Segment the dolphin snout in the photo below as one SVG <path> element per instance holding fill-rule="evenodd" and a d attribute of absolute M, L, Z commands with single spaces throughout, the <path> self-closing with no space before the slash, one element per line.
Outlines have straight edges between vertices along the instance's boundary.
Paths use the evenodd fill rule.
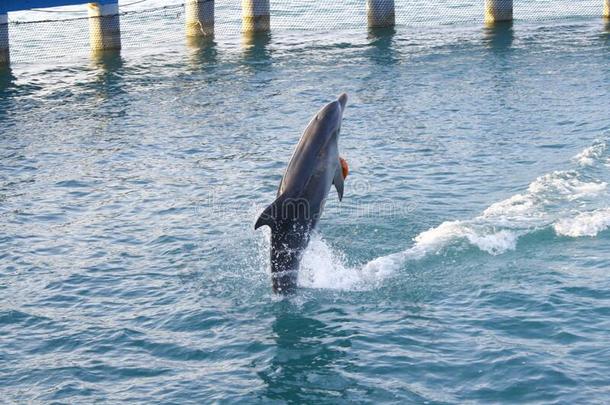
<path fill-rule="evenodd" d="M 342 111 L 344 111 L 347 103 L 348 97 L 346 93 L 343 93 L 339 96 L 338 101 L 340 103 Z"/>

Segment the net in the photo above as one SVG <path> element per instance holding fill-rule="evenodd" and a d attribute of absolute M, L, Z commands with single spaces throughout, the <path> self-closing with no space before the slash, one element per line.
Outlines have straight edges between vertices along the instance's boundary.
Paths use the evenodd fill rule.
<path fill-rule="evenodd" d="M 9 26 L 12 63 L 26 63 L 50 61 L 66 61 L 89 54 L 89 25 L 86 7 L 40 10 L 10 14 Z M 366 32 L 367 21 L 365 0 L 346 0 L 338 2 L 324 2 L 312 0 L 271 0 L 271 21 L 273 37 L 278 38 L 300 35 L 305 32 L 341 32 L 345 33 Z M 154 49 L 176 52 L 184 43 L 185 12 L 183 3 L 161 5 L 153 0 L 141 0 L 126 4 L 120 3 L 121 42 L 123 50 Z M 481 24 L 483 20 L 484 8 L 483 0 L 440 1 L 418 0 L 395 0 L 396 28 L 453 26 L 470 23 Z M 566 1 L 562 0 L 515 0 L 513 4 L 515 24 L 520 21 L 569 20 L 600 18 L 603 8 L 603 0 Z M 239 44 L 241 32 L 241 6 L 239 1 L 215 0 L 215 40 L 229 44 Z"/>

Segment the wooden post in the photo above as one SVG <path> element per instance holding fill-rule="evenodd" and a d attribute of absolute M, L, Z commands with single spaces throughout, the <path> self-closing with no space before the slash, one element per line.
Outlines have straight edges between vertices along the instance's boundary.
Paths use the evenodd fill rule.
<path fill-rule="evenodd" d="M 242 32 L 266 32 L 270 30 L 270 9 L 269 0 L 242 0 Z"/>
<path fill-rule="evenodd" d="M 485 23 L 492 24 L 496 22 L 508 21 L 512 21 L 513 17 L 513 0 L 485 0 Z"/>
<path fill-rule="evenodd" d="M 214 0 L 187 0 L 185 4 L 186 37 L 197 37 L 212 36 L 214 33 Z"/>
<path fill-rule="evenodd" d="M 610 0 L 605 0 L 604 3 L 604 9 L 603 14 L 606 19 L 610 19 Z"/>
<path fill-rule="evenodd" d="M 8 15 L 7 13 L 0 13 L 0 66 L 6 65 L 10 64 L 9 36 Z"/>
<path fill-rule="evenodd" d="M 394 0 L 367 0 L 366 4 L 368 24 L 369 28 L 388 27 L 395 25 L 395 11 Z"/>
<path fill-rule="evenodd" d="M 107 2 L 89 3 L 89 16 L 90 46 L 92 51 L 117 50 L 121 50 L 121 41 L 120 22 L 118 0 L 114 0 L 114 2 Z"/>

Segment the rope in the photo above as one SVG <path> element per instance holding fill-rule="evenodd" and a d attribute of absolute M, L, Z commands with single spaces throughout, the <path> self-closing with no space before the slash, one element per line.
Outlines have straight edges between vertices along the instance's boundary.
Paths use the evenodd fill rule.
<path fill-rule="evenodd" d="M 141 10 L 134 10 L 122 11 L 115 15 L 120 15 L 118 16 L 127 15 L 154 12 L 165 10 L 180 9 L 184 9 L 184 4 L 175 4 L 171 5 Z M 28 21 L 10 21 L 9 24 L 18 25 L 26 25 L 40 23 L 64 22 L 71 21 L 87 20 L 91 17 L 71 17 L 73 18 L 53 19 L 42 20 Z M 141 2 L 148 0 L 139 0 Z M 113 15 L 105 16 L 106 17 L 110 17 Z M 215 1 L 213 0 L 206 0 L 209 1 Z"/>
<path fill-rule="evenodd" d="M 80 9 L 60 10 L 54 10 L 46 9 L 34 8 L 29 10 L 34 11 L 48 13 L 57 13 L 61 14 L 70 13 L 85 13 L 88 11 Z M 142 3 L 149 0 L 139 0 L 128 4 L 122 5 L 119 6 L 121 7 L 130 7 L 130 6 Z"/>
<path fill-rule="evenodd" d="M 131 3 L 124 5 L 120 6 L 123 7 L 127 7 L 137 4 L 142 3 L 146 1 L 149 1 L 147 0 L 137 0 L 139 1 L 135 1 Z"/>

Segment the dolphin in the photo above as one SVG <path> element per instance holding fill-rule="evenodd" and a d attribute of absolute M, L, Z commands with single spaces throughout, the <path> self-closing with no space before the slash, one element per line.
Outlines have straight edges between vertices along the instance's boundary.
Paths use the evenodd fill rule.
<path fill-rule="evenodd" d="M 255 224 L 255 229 L 267 224 L 271 230 L 271 245 L 270 252 L 273 289 L 276 293 L 289 294 L 296 292 L 297 276 L 301 258 L 309 242 L 311 233 L 315 228 L 323 211 L 332 184 L 336 188 L 340 202 L 343 196 L 344 181 L 349 171 L 347 164 L 339 155 L 338 143 L 342 120 L 348 96 L 344 93 L 336 100 L 323 107 L 312 119 L 304 131 L 295 149 L 280 183 L 275 201 L 264 210 Z"/>

